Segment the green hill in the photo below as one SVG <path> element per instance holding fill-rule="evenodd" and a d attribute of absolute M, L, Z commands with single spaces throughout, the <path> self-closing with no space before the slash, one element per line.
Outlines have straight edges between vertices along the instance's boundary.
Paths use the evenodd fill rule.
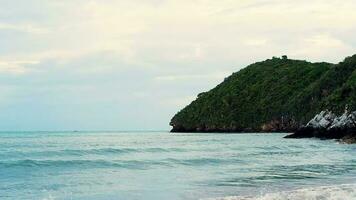
<path fill-rule="evenodd" d="M 196 100 L 176 114 L 172 119 L 170 123 L 173 132 L 238 132 L 261 131 L 271 132 L 276 131 L 294 131 L 309 120 L 323 109 L 330 109 L 337 113 L 341 113 L 347 104 L 352 110 L 356 110 L 356 55 L 345 59 L 344 61 L 338 64 L 323 63 L 313 63 L 305 61 L 288 59 L 285 55 L 281 58 L 274 58 L 252 64 L 228 77 L 220 84 L 210 91 L 199 94 Z"/>

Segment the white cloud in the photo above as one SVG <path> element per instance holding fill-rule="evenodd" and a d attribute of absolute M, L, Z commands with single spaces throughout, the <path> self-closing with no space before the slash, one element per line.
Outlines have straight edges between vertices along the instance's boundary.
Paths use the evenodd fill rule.
<path fill-rule="evenodd" d="M 305 39 L 305 42 L 310 44 L 311 46 L 315 46 L 319 48 L 331 48 L 329 49 L 336 48 L 343 48 L 347 45 L 342 42 L 341 40 L 334 38 L 327 34 L 321 34 L 313 36 L 310 38 Z"/>
<path fill-rule="evenodd" d="M 32 61 L 28 60 L 24 61 L 1 61 L 0 59 L 0 73 L 5 73 L 14 74 L 18 75 L 23 74 L 29 71 L 28 66 L 30 65 L 34 65 L 39 63 L 39 61 Z"/>
<path fill-rule="evenodd" d="M 32 34 L 44 34 L 49 33 L 49 30 L 42 27 L 40 27 L 30 24 L 17 24 L 1 23 L 0 21 L 0 31 L 3 30 L 11 30 L 15 31 L 24 32 Z"/>
<path fill-rule="evenodd" d="M 174 61 L 209 60 L 215 59 L 221 62 L 238 62 L 240 57 L 264 57 L 284 53 L 294 54 L 302 49 L 288 49 L 289 52 L 285 52 L 286 46 L 296 44 L 300 37 L 309 38 L 313 35 L 323 32 L 330 34 L 354 27 L 356 2 L 350 0 L 340 1 L 331 0 L 321 1 L 311 1 L 302 0 L 297 2 L 289 0 L 285 1 L 276 0 L 260 1 L 233 1 L 229 0 L 215 1 L 211 0 L 197 1 L 183 1 L 179 0 L 161 1 L 127 1 L 119 0 L 101 1 L 97 0 L 87 1 L 55 1 L 45 4 L 49 13 L 56 13 L 45 23 L 41 23 L 35 20 L 31 23 L 22 22 L 15 26 L 8 23 L 0 23 L 0 28 L 18 30 L 36 33 L 52 30 L 42 37 L 37 39 L 44 43 L 44 47 L 37 50 L 35 40 L 31 41 L 26 45 L 32 45 L 35 49 L 29 54 L 44 55 L 48 52 L 60 52 L 60 59 L 73 53 L 78 54 L 99 51 L 115 51 L 127 62 L 147 63 L 153 61 L 153 65 L 160 65 L 159 61 L 164 60 Z M 281 38 L 287 38 L 288 42 L 278 43 Z M 25 24 L 39 24 L 39 26 L 29 25 Z M 256 51 L 256 46 L 261 49 Z M 145 50 L 150 52 L 141 52 Z"/>
<path fill-rule="evenodd" d="M 355 49 L 352 45 L 348 44 L 337 38 L 325 33 L 321 33 L 319 34 L 313 35 L 307 38 L 302 39 L 295 47 L 294 55 L 299 56 L 297 57 L 322 61 L 337 62 L 341 61 L 344 57 L 340 55 L 348 56 L 346 55 L 351 55 L 355 53 Z"/>

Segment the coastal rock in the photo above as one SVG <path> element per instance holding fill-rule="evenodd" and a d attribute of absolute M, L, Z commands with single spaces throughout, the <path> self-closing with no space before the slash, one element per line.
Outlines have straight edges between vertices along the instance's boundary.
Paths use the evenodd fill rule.
<path fill-rule="evenodd" d="M 329 128 L 330 129 L 350 128 L 355 128 L 356 126 L 356 111 L 353 112 L 349 114 L 346 110 L 345 112 L 342 116 L 335 118 L 334 118 L 333 122 Z"/>
<path fill-rule="evenodd" d="M 352 133 L 343 137 L 341 140 L 342 141 L 345 143 L 350 144 L 355 144 L 356 142 L 356 133 L 354 133 L 356 132 Z"/>
<path fill-rule="evenodd" d="M 336 117 L 331 111 L 325 110 L 327 111 L 323 111 L 315 116 L 314 118 L 307 123 L 306 127 L 317 128 L 328 128 L 334 121 Z"/>
<path fill-rule="evenodd" d="M 347 143 L 356 143 L 356 111 L 350 113 L 347 109 L 342 115 L 338 117 L 330 111 L 326 110 L 321 112 L 318 114 L 304 126 L 299 129 L 294 133 L 285 137 L 286 138 L 309 138 L 313 137 L 323 139 L 339 139 Z"/>
<path fill-rule="evenodd" d="M 286 132 L 290 131 L 297 130 L 299 126 L 298 122 L 293 118 L 283 116 L 280 118 L 274 119 L 266 123 L 262 124 L 262 125 L 259 130 L 254 130 L 257 132 Z"/>

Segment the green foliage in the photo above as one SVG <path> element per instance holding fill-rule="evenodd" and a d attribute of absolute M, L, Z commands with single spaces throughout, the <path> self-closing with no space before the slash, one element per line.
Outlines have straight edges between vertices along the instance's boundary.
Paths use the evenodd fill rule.
<path fill-rule="evenodd" d="M 172 118 L 171 123 L 174 129 L 184 131 L 195 131 L 218 130 L 227 131 L 250 130 L 261 130 L 261 126 L 273 120 L 287 119 L 296 123 L 294 125 L 301 125 L 322 109 L 328 108 L 340 112 L 344 109 L 345 105 L 349 105 L 352 109 L 356 109 L 356 56 L 346 58 L 344 62 L 335 65 L 327 63 L 312 63 L 304 61 L 288 59 L 285 55 L 282 59 L 276 58 L 269 59 L 265 61 L 255 63 L 235 73 L 228 77 L 220 84 L 210 91 L 199 94 L 197 99 L 185 108 L 179 112 Z"/>

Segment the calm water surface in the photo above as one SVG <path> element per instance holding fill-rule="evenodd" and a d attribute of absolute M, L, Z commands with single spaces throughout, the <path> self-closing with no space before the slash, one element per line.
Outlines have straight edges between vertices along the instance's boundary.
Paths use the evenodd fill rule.
<path fill-rule="evenodd" d="M 341 191 L 346 199 L 356 199 L 355 185 L 356 181 L 356 145 L 346 145 L 333 141 L 325 141 L 309 139 L 281 139 L 285 134 L 172 134 L 165 132 L 1 132 L 0 137 L 0 200 L 21 199 L 39 199 L 120 200 L 128 200 L 145 199 L 150 200 L 217 199 L 224 197 L 228 199 L 247 199 L 246 195 L 254 199 L 278 199 L 285 195 L 282 199 L 304 199 L 299 195 L 310 195 L 319 189 L 320 199 L 339 199 L 322 192 L 329 191 L 334 195 Z"/>

